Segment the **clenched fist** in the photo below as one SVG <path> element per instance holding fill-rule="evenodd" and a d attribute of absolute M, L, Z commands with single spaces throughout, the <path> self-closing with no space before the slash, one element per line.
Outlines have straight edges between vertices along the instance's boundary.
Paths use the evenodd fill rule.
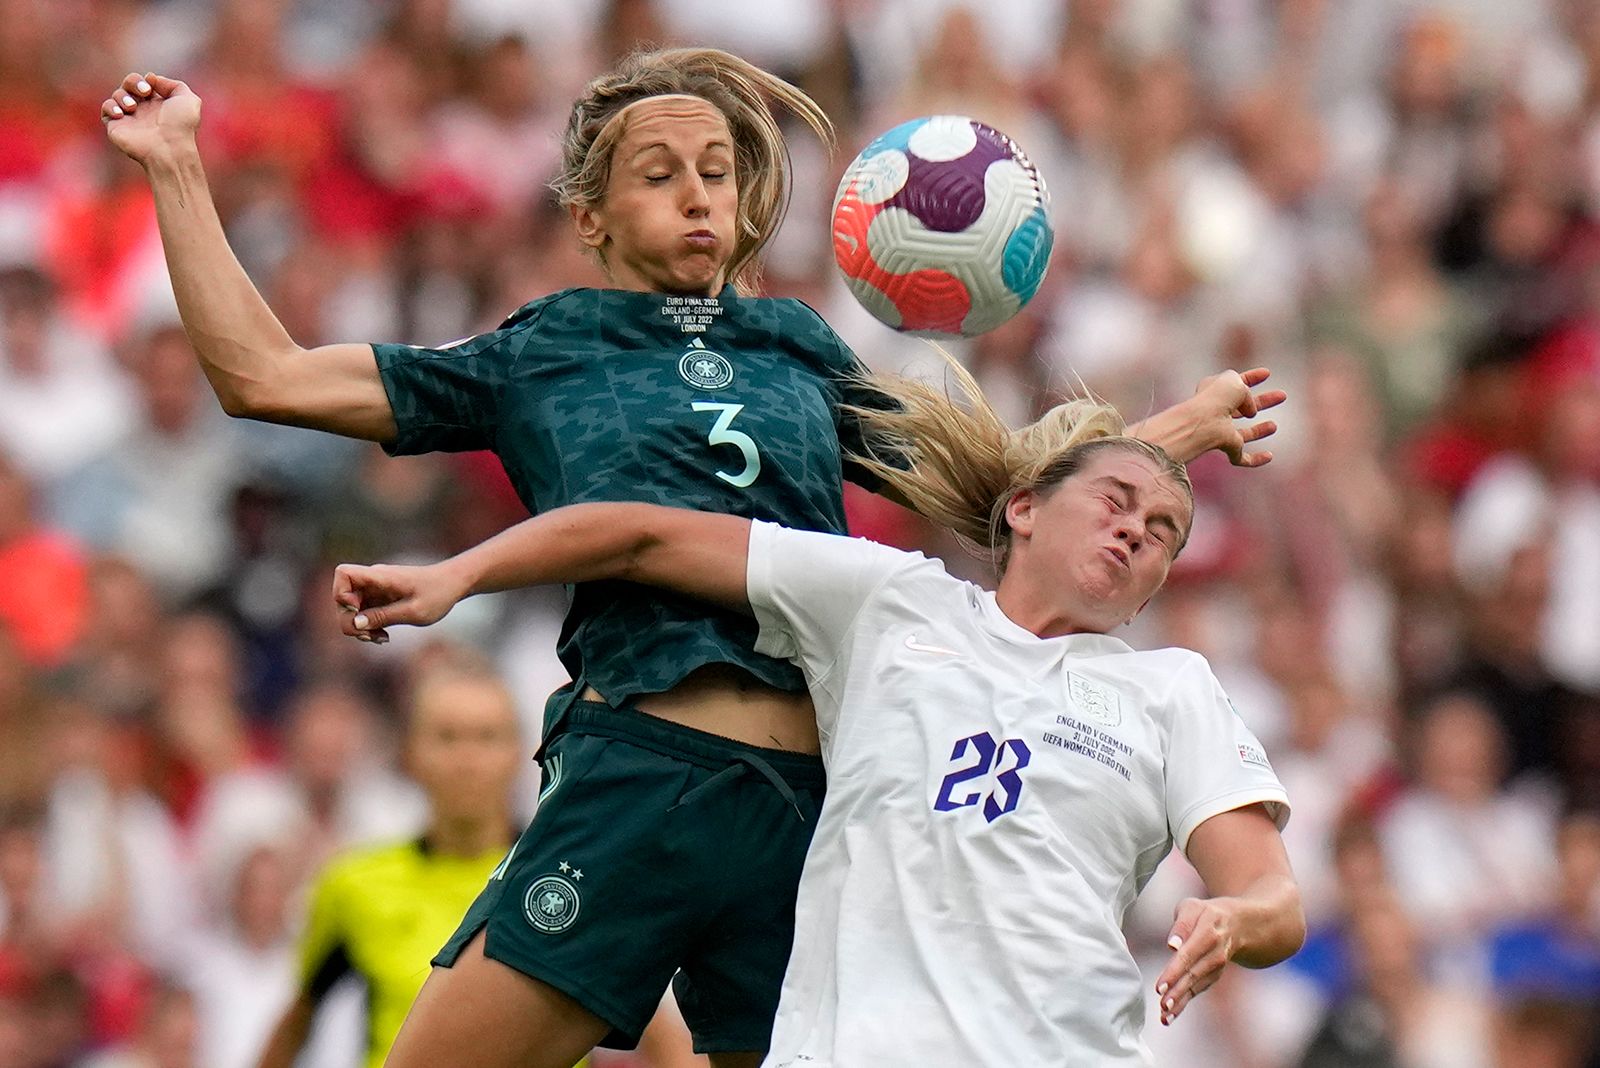
<path fill-rule="evenodd" d="M 201 100 L 185 83 L 153 73 L 142 75 L 131 72 L 101 105 L 101 117 L 113 145 L 142 166 L 148 166 L 153 160 L 173 151 L 193 150 L 200 119 Z"/>

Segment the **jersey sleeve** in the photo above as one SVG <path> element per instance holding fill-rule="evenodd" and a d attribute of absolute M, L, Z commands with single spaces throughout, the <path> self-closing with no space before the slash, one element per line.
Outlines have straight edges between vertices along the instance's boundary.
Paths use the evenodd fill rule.
<path fill-rule="evenodd" d="M 1281 831 L 1289 816 L 1288 799 L 1257 738 L 1244 723 L 1204 660 L 1195 654 L 1191 670 L 1180 672 L 1175 680 L 1165 758 L 1167 819 L 1176 845 L 1183 851 L 1193 830 L 1212 816 L 1261 802 Z"/>
<path fill-rule="evenodd" d="M 398 430 L 395 440 L 383 447 L 392 455 L 408 455 L 436 451 L 460 451 L 491 448 L 499 418 L 499 399 L 517 361 L 534 345 L 541 313 L 550 297 L 521 310 L 498 329 L 437 348 L 392 344 L 373 344 L 380 377 L 391 405 Z"/>
<path fill-rule="evenodd" d="M 312 890 L 309 916 L 300 940 L 298 956 L 300 991 L 314 1003 L 319 1002 L 337 982 L 352 970 L 347 948 L 347 932 L 342 908 L 343 882 L 339 867 L 335 864 L 325 869 L 318 877 Z"/>
<path fill-rule="evenodd" d="M 758 521 L 752 523 L 747 566 L 747 592 L 759 626 L 756 652 L 797 663 L 811 681 L 825 677 L 836 662 L 852 626 L 875 591 L 893 575 L 921 558 L 862 539 L 793 529 Z"/>

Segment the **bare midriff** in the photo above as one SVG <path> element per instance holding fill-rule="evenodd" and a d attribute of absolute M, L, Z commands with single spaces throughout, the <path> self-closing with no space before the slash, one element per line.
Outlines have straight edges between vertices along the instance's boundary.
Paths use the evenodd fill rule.
<path fill-rule="evenodd" d="M 808 754 L 820 753 L 814 708 L 808 694 L 788 692 L 771 687 L 739 669 L 724 665 L 709 665 L 693 672 L 670 691 L 639 696 L 629 704 L 648 714 L 678 724 L 754 746 Z M 585 700 L 604 701 L 604 697 L 591 686 L 582 694 Z"/>

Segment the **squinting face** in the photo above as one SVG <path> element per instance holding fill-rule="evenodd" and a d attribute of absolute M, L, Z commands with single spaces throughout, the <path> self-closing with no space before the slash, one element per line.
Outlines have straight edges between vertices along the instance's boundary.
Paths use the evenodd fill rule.
<path fill-rule="evenodd" d="M 696 295 L 715 295 L 725 282 L 725 267 L 735 248 L 738 209 L 732 136 L 721 112 L 706 100 L 689 96 L 663 96 L 643 100 L 626 110 L 624 133 L 612 151 L 609 185 L 601 203 L 572 209 L 581 240 L 601 252 L 613 281 L 623 289 Z"/>
<path fill-rule="evenodd" d="M 1098 452 L 1075 474 L 1049 490 L 1019 494 L 1007 511 L 1015 535 L 1008 578 L 1038 586 L 1078 630 L 1105 632 L 1130 620 L 1162 585 L 1192 522 L 1192 505 L 1181 487 L 1148 456 L 1117 449 Z"/>

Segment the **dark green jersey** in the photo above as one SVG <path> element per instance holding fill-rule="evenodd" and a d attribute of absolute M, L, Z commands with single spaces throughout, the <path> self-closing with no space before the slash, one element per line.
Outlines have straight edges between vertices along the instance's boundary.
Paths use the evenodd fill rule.
<path fill-rule="evenodd" d="M 729 286 L 715 299 L 587 288 L 563 291 L 523 306 L 497 330 L 441 349 L 375 344 L 378 367 L 400 430 L 391 453 L 488 448 L 496 451 L 526 507 L 536 513 L 577 502 L 638 501 L 747 516 L 802 529 L 841 533 L 845 530 L 841 477 L 873 485 L 866 473 L 844 469 L 841 448 L 858 449 L 859 433 L 838 405 L 866 401 L 853 354 L 813 310 L 796 300 L 741 298 Z M 774 686 L 795 691 L 805 688 L 797 668 L 753 652 L 757 624 L 747 617 L 656 589 L 618 582 L 597 582 L 574 587 L 559 649 L 564 665 L 612 700 L 669 689 L 690 672 L 709 663 L 735 664 Z"/>

